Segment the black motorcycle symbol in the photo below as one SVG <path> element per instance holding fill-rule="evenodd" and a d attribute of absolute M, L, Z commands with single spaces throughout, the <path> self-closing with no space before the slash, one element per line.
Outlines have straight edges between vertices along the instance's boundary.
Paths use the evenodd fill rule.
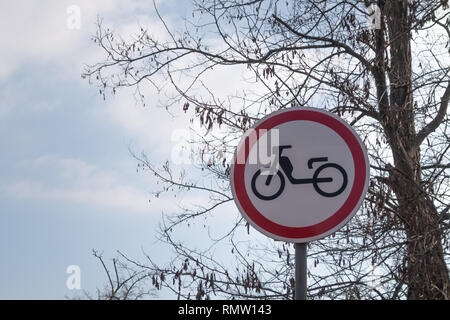
<path fill-rule="evenodd" d="M 254 175 L 251 182 L 251 188 L 255 195 L 262 200 L 271 200 L 275 199 L 281 195 L 285 187 L 285 175 L 292 184 L 312 184 L 316 192 L 325 197 L 333 197 L 337 196 L 343 192 L 347 186 L 348 180 L 346 171 L 339 165 L 335 163 L 328 163 L 324 164 L 315 170 L 312 178 L 297 179 L 292 176 L 293 168 L 291 161 L 287 156 L 281 156 L 282 150 L 293 147 L 290 145 L 285 145 L 283 146 L 279 146 L 278 154 L 279 164 L 284 174 L 284 176 L 280 169 L 276 174 L 280 180 L 280 186 L 276 193 L 272 195 L 264 195 L 259 192 L 256 187 L 256 181 L 259 176 L 261 176 L 261 169 L 258 170 Z M 336 168 L 343 176 L 342 184 L 338 190 L 334 192 L 326 192 L 320 188 L 320 184 L 323 183 L 332 182 L 334 178 L 328 177 L 319 178 L 319 174 L 326 168 Z M 307 165 L 309 169 L 312 169 L 313 163 L 318 162 L 324 162 L 328 161 L 328 157 L 309 158 Z M 269 186 L 274 175 L 262 175 L 266 177 L 265 185 Z"/>

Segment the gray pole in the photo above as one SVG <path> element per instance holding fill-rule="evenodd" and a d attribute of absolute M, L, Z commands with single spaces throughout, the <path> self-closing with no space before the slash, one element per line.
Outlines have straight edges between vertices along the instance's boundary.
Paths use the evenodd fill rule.
<path fill-rule="evenodd" d="M 295 243 L 295 300 L 306 300 L 307 286 L 307 243 Z"/>

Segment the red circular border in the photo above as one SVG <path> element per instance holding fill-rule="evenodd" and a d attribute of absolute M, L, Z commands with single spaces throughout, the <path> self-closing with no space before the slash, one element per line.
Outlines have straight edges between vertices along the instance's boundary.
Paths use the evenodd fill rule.
<path fill-rule="evenodd" d="M 234 187 L 237 199 L 247 215 L 255 224 L 270 233 L 280 237 L 296 239 L 316 237 L 334 228 L 347 218 L 352 212 L 357 205 L 364 190 L 366 175 L 366 162 L 363 150 L 357 138 L 355 137 L 353 132 L 342 123 L 336 119 L 322 112 L 307 110 L 292 110 L 292 111 L 280 113 L 263 121 L 254 129 L 258 139 L 251 139 L 247 136 L 236 154 L 234 166 Z M 255 208 L 248 195 L 245 187 L 244 178 L 245 165 L 250 151 L 254 144 L 259 138 L 259 133 L 262 128 L 268 131 L 274 127 L 283 123 L 298 120 L 303 120 L 316 122 L 324 125 L 330 128 L 334 131 L 345 141 L 351 152 L 354 162 L 355 173 L 354 182 L 350 193 L 344 204 L 331 216 L 325 220 L 315 225 L 304 227 L 290 227 L 278 224 L 266 218 Z M 244 163 L 238 164 L 237 159 L 245 159 Z M 247 149 L 246 144 L 251 143 Z M 246 152 L 242 158 L 242 152 Z"/>

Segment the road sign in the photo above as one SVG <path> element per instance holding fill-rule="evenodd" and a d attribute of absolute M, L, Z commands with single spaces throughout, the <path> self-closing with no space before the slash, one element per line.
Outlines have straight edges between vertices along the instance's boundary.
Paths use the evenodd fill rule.
<path fill-rule="evenodd" d="M 369 164 L 366 149 L 360 138 L 350 125 L 335 115 L 320 109 L 308 108 L 289 108 L 272 113 L 259 121 L 245 134 L 236 150 L 231 172 L 231 187 L 236 204 L 245 219 L 254 227 L 267 236 L 279 240 L 301 243 L 319 239 L 331 234 L 346 224 L 354 215 L 363 202 L 368 187 L 369 177 Z"/>

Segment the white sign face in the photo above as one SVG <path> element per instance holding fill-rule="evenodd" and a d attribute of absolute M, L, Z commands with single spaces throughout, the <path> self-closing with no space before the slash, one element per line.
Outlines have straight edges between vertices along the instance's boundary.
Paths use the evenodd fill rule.
<path fill-rule="evenodd" d="M 348 124 L 333 114 L 318 109 L 306 108 L 292 108 L 276 112 L 260 120 L 243 138 L 237 149 L 232 169 L 231 185 L 235 201 L 242 214 L 255 228 L 271 238 L 292 242 L 306 242 L 322 238 L 336 231 L 348 222 L 360 207 L 367 191 L 369 179 L 369 164 L 365 147 L 360 138 Z"/>

